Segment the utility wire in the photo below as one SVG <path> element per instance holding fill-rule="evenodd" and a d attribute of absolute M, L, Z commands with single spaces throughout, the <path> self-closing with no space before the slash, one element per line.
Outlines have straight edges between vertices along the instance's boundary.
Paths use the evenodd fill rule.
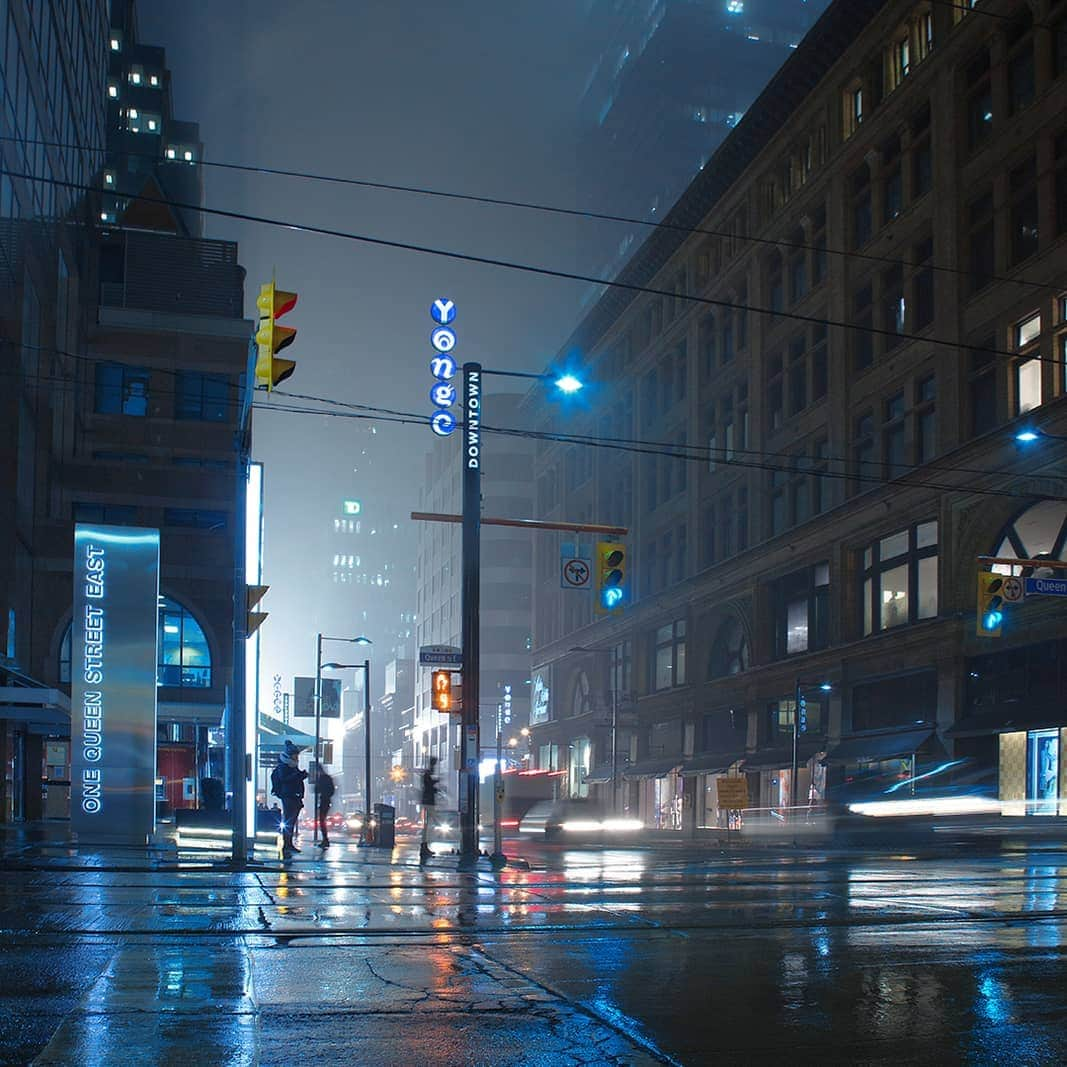
<path fill-rule="evenodd" d="M 155 154 L 124 151 L 121 155 L 167 164 L 175 163 L 299 179 L 517 209 L 638 226 L 648 229 L 708 236 L 750 244 L 817 252 L 840 257 L 865 260 L 885 265 L 929 269 L 937 272 L 973 278 L 975 273 L 965 269 L 903 259 L 866 252 L 756 236 L 744 236 L 699 226 L 691 227 L 664 220 L 656 221 L 629 216 L 564 207 L 557 205 L 441 190 L 430 187 L 415 186 L 249 164 L 205 160 L 175 161 Z M 0 134 L 0 140 L 98 154 L 103 150 L 75 144 L 21 138 Z M 987 281 L 1015 284 L 1046 291 L 1059 291 L 1057 286 L 1029 279 L 999 275 L 982 275 Z M 132 195 L 109 189 L 108 194 L 122 198 Z"/>
<path fill-rule="evenodd" d="M 630 292 L 666 297 L 707 306 L 746 311 L 756 314 L 891 338 L 898 342 L 918 341 L 928 345 L 973 350 L 1014 360 L 1020 358 L 1019 353 L 930 336 L 802 314 L 792 311 L 778 310 L 691 294 L 680 294 L 670 290 L 502 259 L 377 237 L 246 213 L 207 207 L 139 194 L 130 194 L 129 199 L 300 232 L 343 239 L 372 246 L 411 252 L 540 276 L 604 286 Z M 0 167 L 0 174 L 100 194 L 109 192 L 98 187 L 54 178 L 35 177 Z M 1035 354 L 1025 356 L 1027 360 L 1060 364 L 1058 359 Z"/>
<path fill-rule="evenodd" d="M 944 492 L 969 492 L 982 495 L 1023 499 L 1046 498 L 1042 494 L 978 487 L 973 485 L 945 483 L 914 479 L 908 474 L 891 479 L 865 474 L 850 474 L 846 471 L 814 470 L 799 471 L 793 466 L 785 467 L 748 460 L 731 459 L 723 462 L 724 466 L 806 475 L 822 478 L 847 479 L 885 487 L 894 486 L 901 489 L 923 488 Z M 483 423 L 480 428 L 485 432 L 528 439 L 587 446 L 634 454 L 662 456 L 704 463 L 708 455 L 677 451 L 677 446 L 660 447 L 653 445 L 644 446 L 591 439 L 577 439 L 565 434 L 500 427 L 496 427 Z M 376 417 L 362 412 L 325 410 L 294 405 L 272 405 L 253 404 L 255 408 L 283 413 L 353 419 L 366 419 Z M 425 425 L 425 417 L 413 414 L 403 419 L 392 416 L 383 417 L 389 421 L 405 421 Z M 983 477 L 995 477 L 1002 473 L 995 471 L 979 471 Z"/>

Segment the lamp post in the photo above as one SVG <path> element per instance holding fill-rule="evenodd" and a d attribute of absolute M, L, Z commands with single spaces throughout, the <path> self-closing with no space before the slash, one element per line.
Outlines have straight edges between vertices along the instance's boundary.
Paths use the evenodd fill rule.
<path fill-rule="evenodd" d="M 480 541 L 481 515 L 482 425 L 483 410 L 482 383 L 483 374 L 541 380 L 550 379 L 551 375 L 512 371 L 486 370 L 477 361 L 463 364 L 462 408 L 464 423 L 460 454 L 462 475 L 461 590 L 462 693 L 460 791 L 460 819 L 461 837 L 459 870 L 474 869 L 480 854 L 478 834 L 478 763 L 480 756 L 479 686 L 480 658 Z M 562 393 L 573 394 L 582 388 L 582 384 L 574 375 L 565 374 L 555 379 L 556 386 Z"/>
<path fill-rule="evenodd" d="M 362 635 L 350 638 L 325 636 L 320 631 L 317 635 L 315 691 L 315 736 L 314 757 L 317 767 L 321 767 L 320 745 L 322 690 L 322 669 L 363 668 L 365 672 L 365 729 L 369 732 L 368 696 L 369 690 L 369 661 L 359 664 L 322 663 L 322 647 L 324 642 L 352 643 L 367 646 L 372 644 L 370 639 Z M 318 829 L 317 818 L 319 794 L 318 785 L 318 774 L 316 774 L 314 789 L 315 816 L 313 834 L 313 845 L 318 842 Z M 367 765 L 369 774 L 370 753 L 367 741 Z M 370 789 L 368 780 L 367 795 L 369 799 Z M 365 813 L 364 825 L 368 815 Z"/>
<path fill-rule="evenodd" d="M 797 784 L 798 772 L 798 739 L 802 726 L 800 719 L 801 704 L 805 691 L 815 688 L 824 693 L 832 692 L 832 685 L 828 682 L 807 682 L 797 677 L 795 684 L 794 693 L 794 704 L 792 728 L 792 748 L 790 790 L 790 800 L 791 818 L 797 806 L 798 794 Z M 806 728 L 806 723 L 802 725 Z"/>
<path fill-rule="evenodd" d="M 612 767 L 611 786 L 611 809 L 613 814 L 618 814 L 618 696 L 614 670 L 615 662 L 615 650 L 611 648 L 592 648 L 581 646 L 573 646 L 568 651 L 584 653 L 606 655 L 610 656 L 610 664 L 611 676 L 609 680 L 611 697 L 611 763 Z"/>

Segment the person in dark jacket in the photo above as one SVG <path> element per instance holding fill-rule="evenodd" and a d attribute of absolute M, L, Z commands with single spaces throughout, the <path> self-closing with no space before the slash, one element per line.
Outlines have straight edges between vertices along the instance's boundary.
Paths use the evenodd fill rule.
<path fill-rule="evenodd" d="M 283 815 L 282 831 L 283 835 L 283 857 L 301 851 L 293 844 L 293 837 L 300 811 L 302 810 L 307 772 L 300 769 L 298 757 L 301 750 L 287 738 L 284 750 L 279 757 L 279 761 L 271 775 L 272 793 L 281 800 Z"/>
<path fill-rule="evenodd" d="M 315 776 L 313 780 L 314 784 L 316 805 L 316 824 L 320 837 L 321 848 L 326 848 L 330 845 L 327 828 L 326 820 L 336 789 L 334 780 L 325 770 L 321 764 L 316 762 L 314 766 Z"/>
<path fill-rule="evenodd" d="M 422 774 L 421 806 L 423 819 L 421 844 L 420 849 L 420 862 L 424 862 L 433 855 L 429 846 L 429 835 L 430 825 L 435 813 L 435 809 L 441 790 L 439 780 L 434 773 L 438 761 L 436 757 L 431 756 L 427 767 Z"/>

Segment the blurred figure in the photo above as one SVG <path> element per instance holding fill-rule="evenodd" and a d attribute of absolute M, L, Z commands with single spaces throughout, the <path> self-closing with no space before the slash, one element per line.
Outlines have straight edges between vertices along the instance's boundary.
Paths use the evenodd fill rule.
<path fill-rule="evenodd" d="M 314 766 L 314 784 L 316 803 L 315 824 L 320 835 L 320 844 L 322 848 L 327 848 L 330 844 L 327 831 L 327 816 L 331 807 L 336 788 L 333 778 L 328 774 L 317 760 Z"/>
<path fill-rule="evenodd" d="M 293 844 L 293 836 L 303 803 L 307 773 L 299 768 L 299 753 L 303 750 L 288 739 L 271 776 L 272 793 L 281 800 L 283 816 L 283 857 L 301 851 Z"/>
<path fill-rule="evenodd" d="M 433 855 L 429 847 L 429 829 L 434 815 L 438 797 L 441 791 L 439 780 L 434 773 L 438 761 L 436 756 L 430 756 L 428 768 L 422 772 L 422 792 L 421 797 L 422 831 L 420 850 L 420 863 L 424 862 Z"/>

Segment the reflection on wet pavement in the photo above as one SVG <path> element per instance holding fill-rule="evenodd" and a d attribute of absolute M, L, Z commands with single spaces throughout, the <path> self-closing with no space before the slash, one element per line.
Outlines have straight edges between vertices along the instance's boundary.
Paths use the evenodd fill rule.
<path fill-rule="evenodd" d="M 7 858 L 0 886 L 0 1061 L 23 1063 L 291 1063 L 293 1049 L 301 1063 L 531 1063 L 758 1062 L 893 1063 L 995 1062 L 1058 1063 L 1067 1059 L 1067 1021 L 1061 1001 L 1067 909 L 1067 856 L 1057 850 L 847 856 L 800 852 L 690 853 L 677 849 L 529 850 L 532 869 L 461 874 L 447 860 L 423 869 L 402 851 L 391 857 L 338 847 L 328 862 L 272 863 L 242 872 L 80 856 L 68 850 L 25 850 Z"/>

